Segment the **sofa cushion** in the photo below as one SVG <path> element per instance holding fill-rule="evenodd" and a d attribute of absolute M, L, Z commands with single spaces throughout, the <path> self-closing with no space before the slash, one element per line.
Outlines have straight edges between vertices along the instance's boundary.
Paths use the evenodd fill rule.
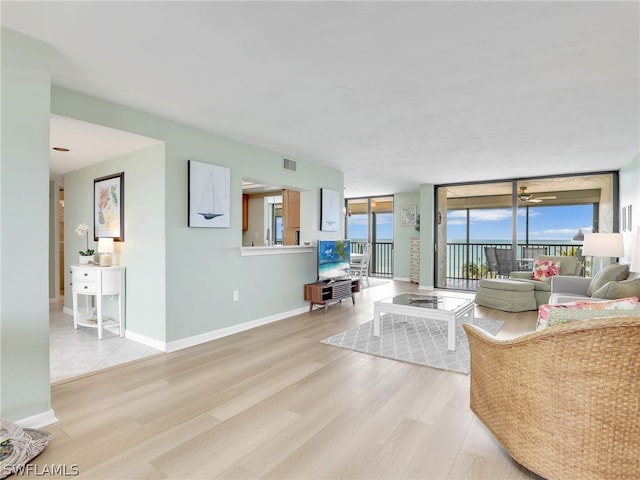
<path fill-rule="evenodd" d="M 612 281 L 607 283 L 592 294 L 592 298 L 613 299 L 618 299 L 628 297 L 640 297 L 640 278 L 621 281 Z"/>
<path fill-rule="evenodd" d="M 541 255 L 537 257 L 536 256 L 536 260 L 541 260 L 560 261 L 560 275 L 568 275 L 572 276 L 579 275 L 581 271 L 582 267 L 582 263 L 577 257 L 573 256 L 561 256 Z"/>
<path fill-rule="evenodd" d="M 529 283 L 525 282 L 520 282 L 509 279 L 481 279 L 479 283 L 479 287 L 489 289 L 509 291 L 515 291 L 526 292 L 531 291 L 535 288 L 533 282 Z"/>
<path fill-rule="evenodd" d="M 631 311 L 633 315 L 640 315 L 640 311 L 637 296 L 607 301 L 593 301 L 583 300 L 570 303 L 553 305 L 549 304 L 541 305 L 539 308 L 538 320 L 536 329 L 538 330 L 558 324 L 587 319 L 625 315 Z"/>
<path fill-rule="evenodd" d="M 543 291 L 550 292 L 551 288 L 550 280 L 544 281 L 532 280 L 527 272 L 520 272 L 526 274 L 527 278 L 514 277 L 513 274 L 518 272 L 513 272 L 511 277 L 508 279 L 515 281 L 532 285 L 536 291 Z"/>
<path fill-rule="evenodd" d="M 629 265 L 624 264 L 612 264 L 605 267 L 594 276 L 586 292 L 588 296 L 592 296 L 594 292 L 595 292 L 604 286 L 607 282 L 624 280 L 628 277 L 629 271 Z"/>
<path fill-rule="evenodd" d="M 537 258 L 534 261 L 533 269 L 531 278 L 534 280 L 543 281 L 548 281 L 551 277 L 559 275 L 560 271 L 561 261 L 559 260 L 544 260 Z"/>

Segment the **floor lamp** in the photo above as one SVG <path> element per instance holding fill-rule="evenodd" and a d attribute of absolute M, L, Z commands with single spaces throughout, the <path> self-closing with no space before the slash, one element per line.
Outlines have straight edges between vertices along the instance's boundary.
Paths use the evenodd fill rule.
<path fill-rule="evenodd" d="M 622 233 L 593 233 L 584 235 L 583 256 L 593 256 L 592 263 L 591 274 L 592 276 L 599 271 L 605 266 L 611 263 L 611 257 L 619 258 L 624 256 L 624 246 Z"/>

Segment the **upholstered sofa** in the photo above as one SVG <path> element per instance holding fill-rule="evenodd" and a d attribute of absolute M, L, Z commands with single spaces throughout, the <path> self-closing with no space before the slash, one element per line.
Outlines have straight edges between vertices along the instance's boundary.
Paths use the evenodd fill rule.
<path fill-rule="evenodd" d="M 550 288 L 550 295 L 548 303 L 557 304 L 589 299 L 615 299 L 634 296 L 640 297 L 640 273 L 629 273 L 629 265 L 619 264 L 613 264 L 605 267 L 592 278 L 559 276 L 551 277 Z"/>
<path fill-rule="evenodd" d="M 551 277 L 544 280 L 532 280 L 532 271 L 515 271 L 510 274 L 510 280 L 531 283 L 534 287 L 534 294 L 536 301 L 536 307 L 549 302 L 551 291 Z M 545 255 L 536 257 L 534 261 L 534 265 L 540 261 L 544 261 L 559 262 L 560 266 L 559 275 L 575 277 L 581 273 L 583 266 L 581 260 L 574 256 L 548 256 Z"/>
<path fill-rule="evenodd" d="M 486 279 L 480 280 L 475 297 L 475 304 L 509 312 L 517 312 L 537 309 L 540 305 L 548 303 L 551 291 L 550 280 L 532 280 L 532 271 L 516 271 L 511 273 L 509 279 Z M 551 256 L 541 255 L 534 260 L 534 265 L 543 262 L 553 262 L 559 266 L 559 274 L 565 276 L 572 276 L 579 275 L 582 269 L 582 263 L 577 257 L 569 256 Z"/>
<path fill-rule="evenodd" d="M 560 324 L 509 340 L 499 340 L 474 325 L 464 324 L 471 352 L 470 393 L 470 408 L 514 459 L 528 469 L 548 479 L 625 479 L 640 478 L 640 342 L 640 316 L 619 316 L 612 318 L 586 320 Z"/>

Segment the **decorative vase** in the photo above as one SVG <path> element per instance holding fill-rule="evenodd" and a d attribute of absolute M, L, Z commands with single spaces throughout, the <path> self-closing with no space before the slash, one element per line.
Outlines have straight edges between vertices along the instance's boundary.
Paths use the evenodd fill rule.
<path fill-rule="evenodd" d="M 93 255 L 89 256 L 84 256 L 80 255 L 79 258 L 79 264 L 88 264 L 93 262 L 94 261 L 94 257 Z"/>

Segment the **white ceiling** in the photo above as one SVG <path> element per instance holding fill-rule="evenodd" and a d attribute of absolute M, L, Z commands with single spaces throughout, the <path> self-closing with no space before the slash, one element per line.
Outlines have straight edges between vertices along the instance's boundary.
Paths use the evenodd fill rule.
<path fill-rule="evenodd" d="M 345 172 L 346 197 L 416 190 L 422 183 L 444 183 L 618 169 L 640 151 L 640 3 L 634 2 L 340 2 L 2 2 L 2 24 L 53 45 L 52 78 L 54 84 L 113 101 L 280 152 L 290 157 L 318 162 Z"/>
<path fill-rule="evenodd" d="M 96 163 L 145 148 L 162 142 L 138 135 L 52 114 L 50 125 L 50 147 L 60 147 L 69 148 L 70 152 L 51 151 L 50 160 L 50 174 L 53 179 L 61 179 L 65 173 Z"/>

